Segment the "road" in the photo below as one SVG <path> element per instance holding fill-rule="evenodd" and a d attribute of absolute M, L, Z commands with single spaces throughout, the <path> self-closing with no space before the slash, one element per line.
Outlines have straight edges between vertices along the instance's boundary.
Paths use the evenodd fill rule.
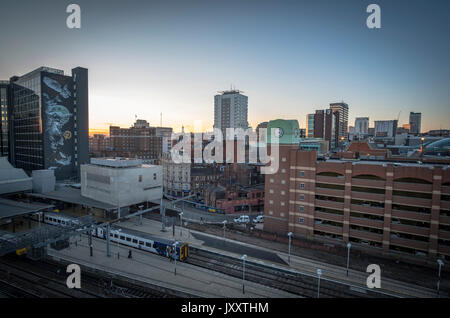
<path fill-rule="evenodd" d="M 210 212 L 200 209 L 192 207 L 190 203 L 184 203 L 183 219 L 190 221 L 198 222 L 202 221 L 206 223 L 221 223 L 225 220 L 228 222 L 233 222 L 234 218 L 238 217 L 242 214 L 223 214 Z M 181 211 L 183 205 L 180 201 L 174 205 Z M 251 218 L 253 218 L 260 213 L 254 212 L 256 213 L 252 213 Z M 169 204 L 172 202 L 169 200 L 164 200 L 164 204 Z"/>

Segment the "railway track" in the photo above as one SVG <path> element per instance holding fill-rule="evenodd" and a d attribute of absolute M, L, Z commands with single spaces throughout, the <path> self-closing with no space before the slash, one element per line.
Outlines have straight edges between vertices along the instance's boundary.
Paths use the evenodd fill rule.
<path fill-rule="evenodd" d="M 19 297 L 62 298 L 71 298 L 75 297 L 84 298 L 92 298 L 99 297 L 99 294 L 92 292 L 90 288 L 76 289 L 67 289 L 65 277 L 61 276 L 57 272 L 49 271 L 40 265 L 34 264 L 10 257 L 0 259 L 0 278 L 3 285 L 4 289 L 10 290 L 16 288 Z M 5 285 L 11 286 L 7 289 Z"/>
<path fill-rule="evenodd" d="M 82 267 L 81 284 L 82 289 L 71 289 L 67 288 L 66 283 L 67 274 L 66 269 L 68 262 L 57 262 L 49 259 L 40 261 L 32 261 L 28 259 L 9 255 L 4 257 L 0 258 L 0 292 L 11 298 L 97 298 L 168 298 L 180 297 L 177 292 L 155 286 L 148 284 L 135 281 L 129 281 L 104 272 L 93 271 L 87 268 Z"/>
<path fill-rule="evenodd" d="M 245 280 L 257 283 L 294 294 L 299 296 L 312 298 L 317 297 L 317 292 L 318 280 L 316 277 L 285 271 L 279 270 L 247 261 L 245 271 Z M 223 256 L 197 249 L 191 247 L 190 257 L 188 258 L 187 263 L 212 270 L 235 277 L 241 278 L 243 273 L 242 261 L 227 256 Z M 320 297 L 327 298 L 386 298 L 391 296 L 364 289 L 323 279 L 321 279 L 320 286 Z"/>

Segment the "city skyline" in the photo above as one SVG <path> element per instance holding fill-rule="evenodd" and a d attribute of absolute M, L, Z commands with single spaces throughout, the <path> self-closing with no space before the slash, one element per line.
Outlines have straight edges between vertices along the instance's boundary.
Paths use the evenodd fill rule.
<path fill-rule="evenodd" d="M 14 32 L 5 34 L 5 40 L 20 36 L 23 41 L 14 41 L 1 48 L 0 79 L 7 79 L 43 65 L 63 69 L 67 73 L 74 64 L 88 68 L 90 72 L 90 132 L 107 131 L 110 123 L 123 127 L 131 126 L 136 116 L 149 121 L 152 126 L 158 126 L 163 112 L 162 124 L 180 132 L 182 124 L 187 131 L 192 130 L 197 119 L 203 121 L 203 131 L 212 129 L 214 117 L 214 95 L 232 85 L 249 97 L 248 106 L 249 125 L 254 128 L 261 122 L 279 118 L 298 120 L 302 128 L 306 127 L 305 116 L 334 102 L 346 102 L 349 106 L 349 125 L 353 125 L 355 117 L 369 117 L 372 128 L 374 120 L 395 120 L 401 111 L 399 124 L 408 123 L 409 112 L 422 112 L 422 130 L 445 128 L 450 115 L 449 92 L 450 45 L 445 39 L 449 29 L 448 2 L 438 1 L 432 7 L 421 1 L 378 1 L 382 11 L 382 29 L 370 30 L 365 26 L 367 1 L 343 1 L 338 4 L 330 1 L 283 1 L 283 7 L 272 1 L 245 1 L 230 12 L 230 5 L 216 1 L 174 1 L 162 3 L 135 1 L 126 5 L 116 1 L 78 1 L 82 11 L 82 25 L 80 30 L 68 29 L 65 24 L 67 4 L 56 1 L 42 1 L 38 6 L 30 1 L 17 2 L 7 1 L 0 15 L 0 26 L 15 25 Z M 40 29 L 32 28 L 39 22 Z"/>

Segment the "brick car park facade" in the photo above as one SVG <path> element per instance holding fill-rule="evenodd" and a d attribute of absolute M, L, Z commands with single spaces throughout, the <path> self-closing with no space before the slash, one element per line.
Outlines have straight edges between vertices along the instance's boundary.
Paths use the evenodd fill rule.
<path fill-rule="evenodd" d="M 279 145 L 279 168 L 276 174 L 266 174 L 265 179 L 265 219 L 264 230 L 282 235 L 292 231 L 297 237 L 315 238 L 324 237 L 357 244 L 359 246 L 434 258 L 439 256 L 450 260 L 450 167 L 444 164 L 400 163 L 385 161 L 337 160 L 318 160 L 316 151 L 300 151 L 296 145 Z"/>

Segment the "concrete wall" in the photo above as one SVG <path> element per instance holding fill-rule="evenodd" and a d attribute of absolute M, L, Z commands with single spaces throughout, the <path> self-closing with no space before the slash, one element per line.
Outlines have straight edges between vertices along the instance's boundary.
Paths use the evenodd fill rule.
<path fill-rule="evenodd" d="M 32 173 L 33 182 L 32 180 L 33 188 L 33 192 L 38 193 L 47 193 L 55 190 L 56 178 L 53 170 L 33 170 Z"/>
<path fill-rule="evenodd" d="M 99 201 L 122 207 L 131 205 L 147 201 L 159 200 L 162 196 L 162 166 L 150 166 L 144 165 L 136 167 L 122 168 L 112 168 L 93 165 L 81 165 L 81 195 Z"/>

